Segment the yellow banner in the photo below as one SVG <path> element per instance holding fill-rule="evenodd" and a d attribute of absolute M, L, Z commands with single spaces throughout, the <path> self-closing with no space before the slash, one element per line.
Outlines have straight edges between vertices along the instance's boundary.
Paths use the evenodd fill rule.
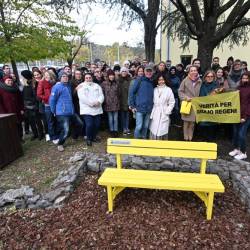
<path fill-rule="evenodd" d="M 239 91 L 230 92 L 202 97 L 196 97 L 192 99 L 192 106 L 195 112 L 196 116 L 196 122 L 207 121 L 211 122 L 224 123 L 240 123 L 240 104 Z"/>

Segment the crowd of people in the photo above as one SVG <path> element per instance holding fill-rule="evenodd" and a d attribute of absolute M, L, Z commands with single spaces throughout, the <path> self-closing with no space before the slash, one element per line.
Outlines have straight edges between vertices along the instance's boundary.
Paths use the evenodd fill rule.
<path fill-rule="evenodd" d="M 168 137 L 170 124 L 177 127 L 183 126 L 183 135 L 185 141 L 192 141 L 195 127 L 195 114 L 192 108 L 190 114 L 180 114 L 181 101 L 191 101 L 194 97 L 210 95 L 227 91 L 239 90 L 240 94 L 241 116 L 241 123 L 232 125 L 232 140 L 234 149 L 229 154 L 237 159 L 246 159 L 246 143 L 247 131 L 250 125 L 250 77 L 247 67 L 247 62 L 229 57 L 226 66 L 221 67 L 219 57 L 214 57 L 210 69 L 202 73 L 201 61 L 197 58 L 193 60 L 191 64 L 185 67 L 181 64 L 172 65 L 170 60 L 156 64 L 143 60 L 136 59 L 131 61 L 125 61 L 123 65 L 115 64 L 112 68 L 100 60 L 96 63 L 86 62 L 83 67 L 75 64 L 71 67 L 67 66 L 60 69 L 49 67 L 34 67 L 30 70 L 21 71 L 20 82 L 12 72 L 9 65 L 5 64 L 0 72 L 0 114 L 15 113 L 17 118 L 18 137 L 23 141 L 23 132 L 28 133 L 31 126 L 32 134 L 31 140 L 36 139 L 50 141 L 57 145 L 59 151 L 63 151 L 65 142 L 70 133 L 73 139 L 83 135 L 88 146 L 92 146 L 92 143 L 99 142 L 98 132 L 102 123 L 106 124 L 111 137 L 118 137 L 119 131 L 125 136 L 130 135 L 132 126 L 134 127 L 134 137 L 140 139 L 147 139 L 166 140 Z M 202 135 L 206 141 L 215 141 L 217 123 L 201 122 L 199 126 L 203 132 Z M 133 115 L 135 122 L 130 123 Z"/>

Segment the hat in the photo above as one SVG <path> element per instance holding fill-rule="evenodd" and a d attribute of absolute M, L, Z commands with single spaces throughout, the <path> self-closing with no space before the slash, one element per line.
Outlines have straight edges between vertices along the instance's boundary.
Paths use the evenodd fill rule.
<path fill-rule="evenodd" d="M 145 71 L 153 71 L 153 67 L 149 65 L 148 64 L 145 68 Z"/>
<path fill-rule="evenodd" d="M 115 75 L 114 71 L 110 69 L 107 71 L 107 76 L 114 75 Z"/>
<path fill-rule="evenodd" d="M 23 70 L 22 72 L 21 70 L 21 75 L 27 80 L 32 80 L 33 76 L 31 71 L 27 70 Z"/>
<path fill-rule="evenodd" d="M 124 72 L 124 71 L 128 73 L 129 72 L 128 68 L 124 67 L 122 67 L 120 71 L 120 72 Z"/>
<path fill-rule="evenodd" d="M 121 68 L 120 65 L 114 65 L 113 70 L 116 71 L 120 71 Z"/>
<path fill-rule="evenodd" d="M 126 64 L 130 65 L 130 63 L 127 59 L 126 61 L 124 61 L 123 65 L 127 65 Z"/>

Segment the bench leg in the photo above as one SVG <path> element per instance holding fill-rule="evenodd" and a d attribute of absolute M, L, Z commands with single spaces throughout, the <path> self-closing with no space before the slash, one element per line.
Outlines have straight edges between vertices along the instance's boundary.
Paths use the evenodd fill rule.
<path fill-rule="evenodd" d="M 107 190 L 108 200 L 108 208 L 109 212 L 112 212 L 113 210 L 113 200 L 112 187 L 111 186 L 107 186 Z"/>
<path fill-rule="evenodd" d="M 208 193 L 207 208 L 207 220 L 211 220 L 213 207 L 214 193 L 215 192 L 210 192 Z"/>

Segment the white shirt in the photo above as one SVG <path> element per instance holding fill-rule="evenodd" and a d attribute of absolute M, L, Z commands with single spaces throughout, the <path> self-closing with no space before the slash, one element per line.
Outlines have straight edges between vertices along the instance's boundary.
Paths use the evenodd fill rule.
<path fill-rule="evenodd" d="M 91 82 L 84 82 L 77 86 L 77 92 L 79 100 L 80 110 L 80 114 L 83 115 L 94 115 L 92 116 L 98 115 L 103 113 L 102 104 L 104 100 L 104 97 L 102 89 L 98 84 Z M 96 106 L 92 106 L 96 103 L 99 102 L 100 105 Z"/>

